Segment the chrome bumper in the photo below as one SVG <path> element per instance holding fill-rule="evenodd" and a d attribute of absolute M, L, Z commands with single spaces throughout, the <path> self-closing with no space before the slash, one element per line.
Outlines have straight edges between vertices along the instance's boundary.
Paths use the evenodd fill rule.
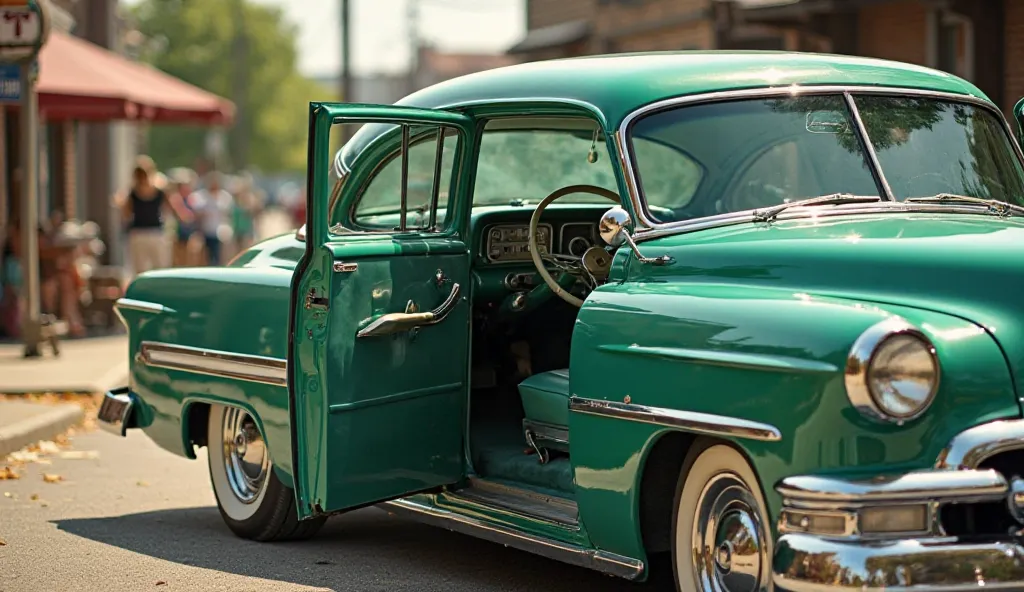
<path fill-rule="evenodd" d="M 966 543 L 951 539 L 913 539 L 888 542 L 851 542 L 831 541 L 808 535 L 784 535 L 776 545 L 774 582 L 776 587 L 793 592 L 820 592 L 842 590 L 855 590 L 859 592 L 944 592 L 990 590 L 1021 590 L 1024 586 L 1024 547 L 1014 542 Z"/>
<path fill-rule="evenodd" d="M 133 400 L 128 386 L 106 391 L 98 413 L 98 422 L 101 428 L 115 435 L 124 436 L 130 420 L 133 406 Z"/>
<path fill-rule="evenodd" d="M 775 587 L 793 592 L 821 592 L 837 590 L 917 592 L 1024 589 L 1024 539 L 1009 535 L 968 541 L 945 535 L 938 512 L 944 504 L 1004 502 L 1012 516 L 1021 510 L 1020 479 L 1010 483 L 996 470 L 963 469 L 959 470 L 929 470 L 864 481 L 852 481 L 826 477 L 801 476 L 783 480 L 775 489 L 784 497 L 773 564 Z M 916 517 L 906 523 L 906 529 L 896 530 L 898 517 Z"/>

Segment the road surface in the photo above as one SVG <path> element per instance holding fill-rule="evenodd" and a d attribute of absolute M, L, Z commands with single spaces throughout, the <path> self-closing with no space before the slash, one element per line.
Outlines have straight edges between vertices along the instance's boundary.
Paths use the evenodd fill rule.
<path fill-rule="evenodd" d="M 170 591 L 262 591 L 287 592 L 318 590 L 402 592 L 475 592 L 498 591 L 549 592 L 635 592 L 672 589 L 670 574 L 661 569 L 656 583 L 633 584 L 477 539 L 397 518 L 372 507 L 331 519 L 315 539 L 298 543 L 264 544 L 237 539 L 223 526 L 209 486 L 204 449 L 196 462 L 160 450 L 145 435 L 133 430 L 125 440 L 99 431 L 75 436 L 73 450 L 99 456 L 91 459 L 53 459 L 50 465 L 30 464 L 19 467 L 19 480 L 0 480 L 0 562 L 0 592 L 112 592 L 125 590 Z M 60 475 L 62 482 L 44 482 L 43 474 Z"/>

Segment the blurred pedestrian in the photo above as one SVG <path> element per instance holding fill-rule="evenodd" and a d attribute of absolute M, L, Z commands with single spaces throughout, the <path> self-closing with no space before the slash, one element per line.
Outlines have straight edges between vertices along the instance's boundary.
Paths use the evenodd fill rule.
<path fill-rule="evenodd" d="M 204 236 L 209 266 L 214 266 L 220 265 L 223 244 L 231 239 L 232 232 L 229 223 L 233 201 L 231 194 L 223 189 L 220 174 L 214 171 L 207 174 L 204 187 L 194 193 L 190 201 L 198 219 L 200 229 Z"/>
<path fill-rule="evenodd" d="M 138 159 L 132 175 L 132 183 L 128 192 L 115 197 L 115 201 L 120 208 L 127 227 L 129 256 L 131 260 L 134 274 L 139 274 L 150 270 L 168 267 L 171 261 L 171 249 L 165 229 L 165 213 L 170 212 L 180 220 L 189 220 L 193 215 L 186 209 L 178 194 L 169 195 L 156 184 L 165 184 L 167 178 L 157 174 L 152 159 L 144 156 Z"/>
<path fill-rule="evenodd" d="M 199 265 L 193 239 L 197 233 L 196 215 L 190 200 L 195 188 L 196 174 L 187 168 L 177 168 L 170 171 L 169 193 L 176 196 L 181 202 L 186 214 L 178 217 L 173 250 L 172 264 L 177 267 Z"/>
<path fill-rule="evenodd" d="M 232 224 L 237 248 L 239 252 L 252 246 L 255 238 L 255 220 L 261 208 L 262 200 L 258 194 L 250 175 L 244 174 L 239 178 L 235 193 L 235 205 L 233 209 Z"/>

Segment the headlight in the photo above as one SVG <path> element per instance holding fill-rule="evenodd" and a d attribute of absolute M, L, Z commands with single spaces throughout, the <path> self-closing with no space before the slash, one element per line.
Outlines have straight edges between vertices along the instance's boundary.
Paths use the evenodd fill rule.
<path fill-rule="evenodd" d="M 848 358 L 845 381 L 848 395 L 852 404 L 869 417 L 899 423 L 919 417 L 930 405 L 938 388 L 940 370 L 934 347 L 924 334 L 903 319 L 892 318 L 871 327 L 858 338 Z"/>

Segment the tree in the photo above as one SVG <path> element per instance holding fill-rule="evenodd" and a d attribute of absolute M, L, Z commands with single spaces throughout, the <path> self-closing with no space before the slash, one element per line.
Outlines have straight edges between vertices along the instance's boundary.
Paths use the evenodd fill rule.
<path fill-rule="evenodd" d="M 141 33 L 149 38 L 163 40 L 161 49 L 144 54 L 142 58 L 156 67 L 192 84 L 235 101 L 237 118 L 228 138 L 228 160 L 234 169 L 254 168 L 268 172 L 300 171 L 305 168 L 308 107 L 310 101 L 335 100 L 332 94 L 298 72 L 296 46 L 297 28 L 286 21 L 281 10 L 244 0 L 143 0 L 130 10 Z M 174 166 L 192 166 L 197 158 L 204 154 L 207 129 L 178 126 L 155 126 L 149 133 L 150 153 L 163 168 Z"/>

